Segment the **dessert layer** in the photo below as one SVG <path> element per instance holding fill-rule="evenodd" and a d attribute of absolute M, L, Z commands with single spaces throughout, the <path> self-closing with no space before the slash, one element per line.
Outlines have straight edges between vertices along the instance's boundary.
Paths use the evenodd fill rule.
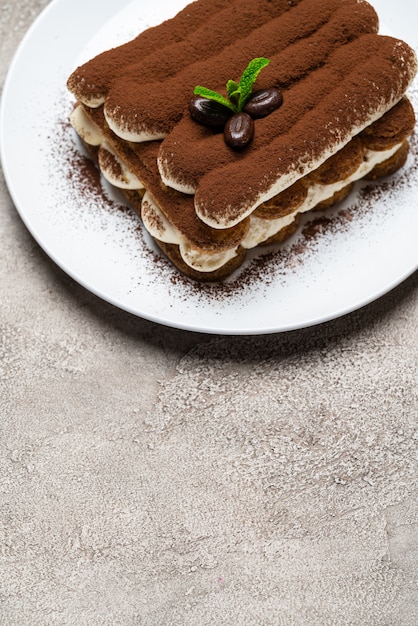
<path fill-rule="evenodd" d="M 253 214 L 230 229 L 212 229 L 196 215 L 193 196 L 181 193 L 163 185 L 160 178 L 157 163 L 160 142 L 148 142 L 140 144 L 124 142 L 114 135 L 107 126 L 101 111 L 78 106 L 72 115 L 79 135 L 88 143 L 90 137 L 100 138 L 98 153 L 99 164 L 106 179 L 122 189 L 147 189 L 149 206 L 156 205 L 164 218 L 158 217 L 155 227 L 161 222 L 171 225 L 174 231 L 179 233 L 188 246 L 204 253 L 224 252 L 242 243 L 246 236 L 246 247 L 253 247 L 279 231 L 280 221 L 274 226 L 273 222 L 299 212 L 309 210 L 318 203 L 330 197 L 351 181 L 362 177 L 374 169 L 376 164 L 383 162 L 397 149 L 412 132 L 415 122 L 414 111 L 408 99 L 404 98 L 377 122 L 368 127 L 341 150 L 312 172 L 268 201 L 258 205 Z M 129 196 L 140 213 L 141 197 Z M 264 238 L 251 232 L 250 224 L 257 226 L 258 231 L 265 233 Z M 383 142 L 387 150 L 375 150 L 375 146 L 382 146 Z M 102 152 L 106 153 L 106 158 L 99 158 Z"/>
<path fill-rule="evenodd" d="M 222 12 L 228 5 L 235 4 L 234 0 L 199 0 L 188 5 L 173 18 L 165 21 L 157 26 L 145 30 L 132 40 L 121 46 L 103 52 L 79 67 L 72 73 L 67 82 L 68 89 L 72 92 L 79 101 L 91 107 L 96 107 L 102 105 L 113 81 L 121 76 L 128 67 L 140 65 L 142 60 L 151 54 L 153 50 L 161 50 L 182 41 L 192 32 L 212 17 L 213 12 Z"/>

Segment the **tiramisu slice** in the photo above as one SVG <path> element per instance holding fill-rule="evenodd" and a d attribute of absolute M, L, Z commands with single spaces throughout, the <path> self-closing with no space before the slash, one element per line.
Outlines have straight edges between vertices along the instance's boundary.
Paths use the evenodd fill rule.
<path fill-rule="evenodd" d="M 363 0 L 264 0 L 196 0 L 174 18 L 140 34 L 134 41 L 104 53 L 74 71 L 67 84 L 77 100 L 71 121 L 107 180 L 123 190 L 157 244 L 182 272 L 198 280 L 222 280 L 242 264 L 248 250 L 267 243 L 281 242 L 296 231 L 301 213 L 333 205 L 350 193 L 356 180 L 390 175 L 404 164 L 408 153 L 408 139 L 415 125 L 414 110 L 405 94 L 418 68 L 414 51 L 400 40 L 378 34 L 378 19 L 373 8 Z"/>

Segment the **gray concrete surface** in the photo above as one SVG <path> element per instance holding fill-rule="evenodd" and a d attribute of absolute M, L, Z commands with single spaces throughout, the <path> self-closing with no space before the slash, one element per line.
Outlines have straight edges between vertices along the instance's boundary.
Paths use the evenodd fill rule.
<path fill-rule="evenodd" d="M 65 625 L 106 626 L 156 625 L 415 626 L 418 622 L 418 545 L 417 320 L 418 278 L 416 274 L 386 296 L 362 310 L 322 326 L 281 335 L 261 337 L 204 336 L 161 327 L 126 314 L 97 299 L 62 273 L 34 242 L 16 213 L 1 177 L 0 182 L 0 415 L 0 623 L 9 626 Z M 2 82 L 16 46 L 47 0 L 0 2 L 0 73 Z"/>

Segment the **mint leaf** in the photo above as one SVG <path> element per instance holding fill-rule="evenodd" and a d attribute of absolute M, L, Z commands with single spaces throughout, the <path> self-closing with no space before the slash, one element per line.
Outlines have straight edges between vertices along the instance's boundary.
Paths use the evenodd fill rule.
<path fill-rule="evenodd" d="M 227 88 L 227 93 L 229 98 L 231 98 L 231 95 L 235 93 L 239 88 L 239 84 L 233 80 L 229 80 L 226 86 Z"/>
<path fill-rule="evenodd" d="M 262 57 L 254 58 L 248 65 L 244 71 L 240 80 L 239 85 L 241 93 L 238 104 L 238 110 L 241 111 L 251 93 L 254 84 L 260 71 L 270 63 L 269 59 Z"/>
<path fill-rule="evenodd" d="M 201 86 L 196 86 L 194 90 L 194 95 L 199 95 L 208 99 L 213 100 L 235 112 L 236 112 L 236 108 L 231 101 L 226 98 L 217 92 L 206 88 Z"/>
<path fill-rule="evenodd" d="M 199 85 L 195 87 L 194 94 L 214 101 L 228 108 L 234 113 L 241 112 L 252 91 L 253 85 L 256 80 L 258 75 L 263 68 L 270 63 L 269 59 L 263 57 L 253 58 L 247 66 L 242 75 L 239 83 L 233 80 L 228 81 L 226 87 L 228 97 L 226 98 L 220 93 Z"/>
<path fill-rule="evenodd" d="M 226 86 L 227 88 L 228 97 L 230 101 L 233 105 L 236 111 L 238 111 L 238 105 L 241 94 L 241 89 L 238 83 L 237 83 L 233 80 L 229 80 Z"/>

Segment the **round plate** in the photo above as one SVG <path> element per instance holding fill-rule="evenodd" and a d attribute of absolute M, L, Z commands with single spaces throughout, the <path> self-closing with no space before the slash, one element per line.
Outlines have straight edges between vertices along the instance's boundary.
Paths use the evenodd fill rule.
<path fill-rule="evenodd" d="M 263 254 L 249 258 L 241 269 L 224 284 L 196 284 L 182 277 L 158 251 L 143 231 L 138 218 L 111 189 L 101 183 L 97 174 L 80 150 L 68 120 L 72 99 L 66 89 L 66 80 L 74 67 L 100 51 L 129 40 L 139 31 L 172 16 L 186 4 L 185 0 L 156 0 L 148 6 L 140 0 L 125 2 L 121 0 L 54 0 L 32 25 L 17 51 L 4 86 L 0 123 L 1 155 L 6 181 L 18 211 L 28 229 L 47 254 L 69 275 L 99 297 L 131 313 L 169 326 L 201 332 L 228 334 L 254 334 L 278 332 L 305 327 L 332 319 L 357 309 L 387 292 L 416 270 L 418 263 L 416 236 L 418 229 L 417 141 L 413 137 L 408 163 L 394 178 L 372 185 L 360 185 L 349 201 L 327 213 L 306 217 L 297 234 L 279 248 L 263 250 Z M 395 10 L 390 0 L 376 0 L 374 4 L 381 17 L 382 31 L 404 39 L 413 46 L 418 38 L 413 26 L 418 20 L 418 2 L 400 0 Z M 409 93 L 415 107 L 418 100 L 416 84 Z"/>

